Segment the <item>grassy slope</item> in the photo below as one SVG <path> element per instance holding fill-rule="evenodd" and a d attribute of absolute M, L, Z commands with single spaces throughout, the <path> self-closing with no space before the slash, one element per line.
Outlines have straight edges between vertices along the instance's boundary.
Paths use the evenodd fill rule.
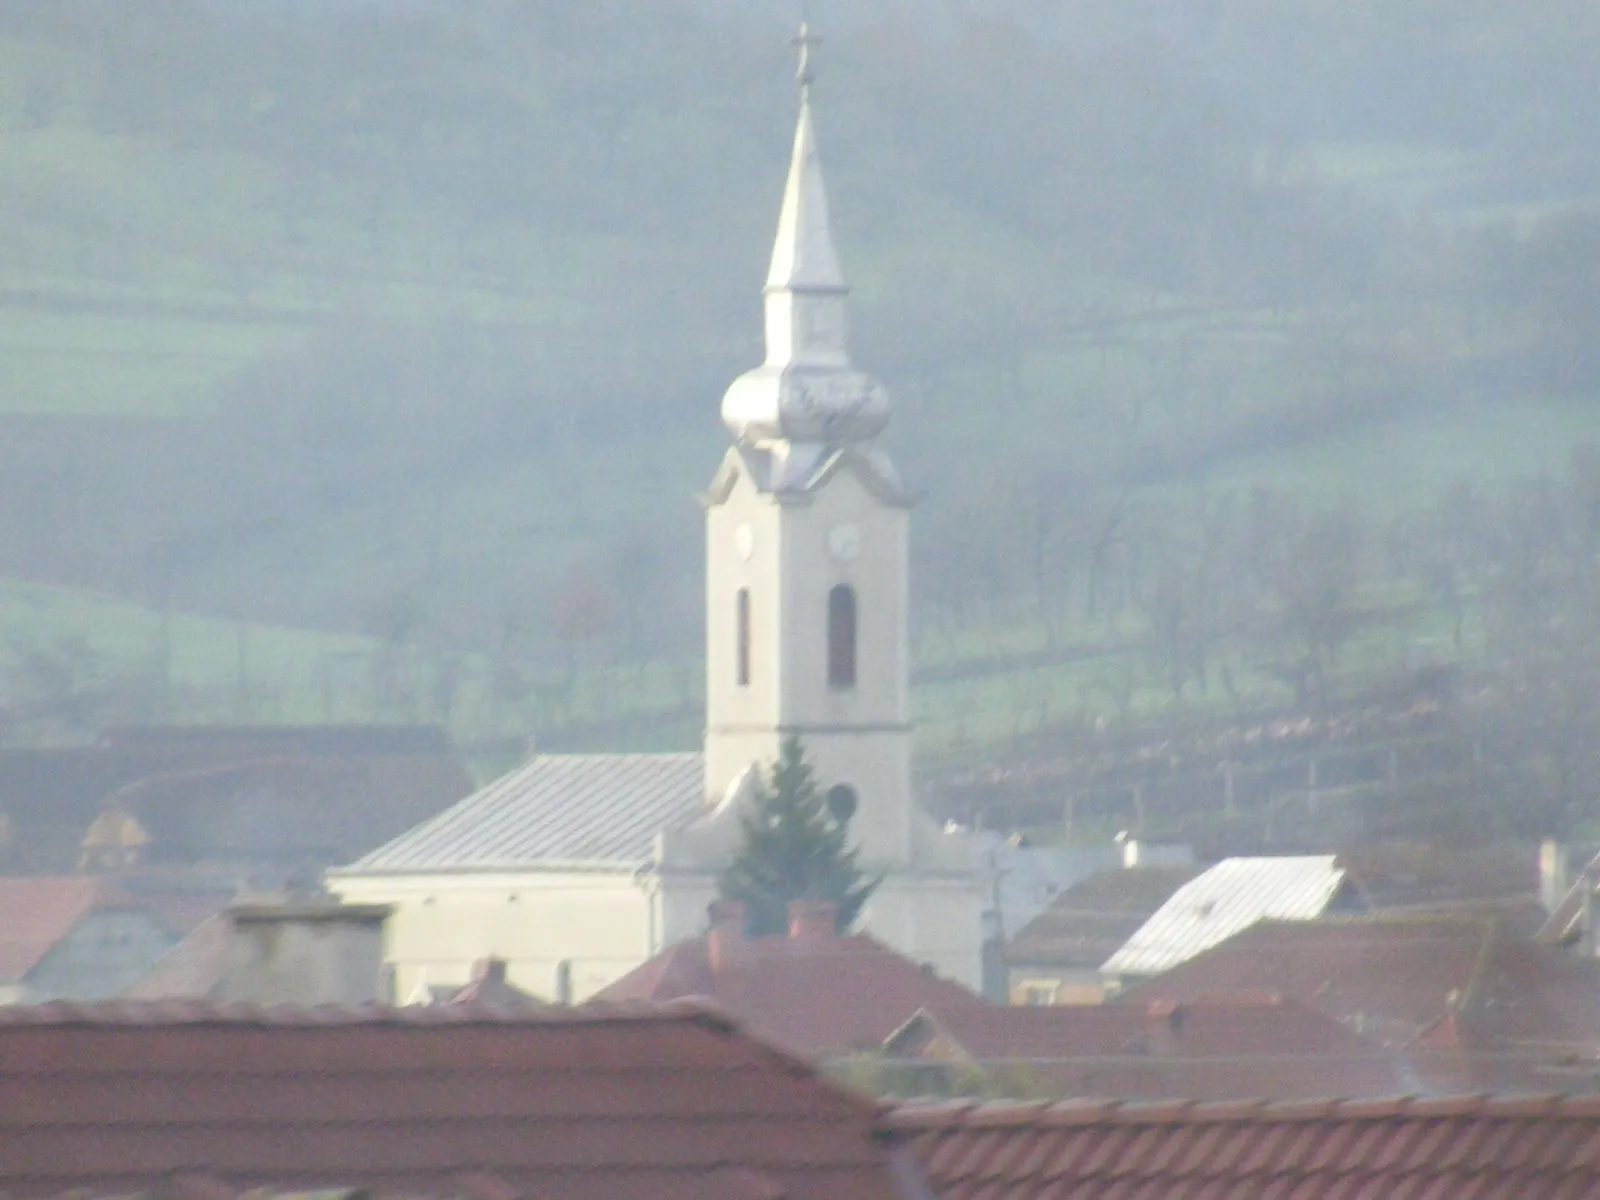
<path fill-rule="evenodd" d="M 287 216 L 278 205 L 279 180 L 248 156 L 94 133 L 84 121 L 84 97 L 71 95 L 49 128 L 25 129 L 14 95 L 5 98 L 0 150 L 1 356 L 0 413 L 168 415 L 203 409 L 220 385 L 262 358 L 300 345 L 320 322 L 348 309 L 404 317 L 444 313 L 525 326 L 530 336 L 574 318 L 584 300 L 568 284 L 617 248 L 572 237 L 553 247 L 528 228 L 478 229 L 468 241 L 419 213 L 395 212 L 376 225 L 332 194 L 312 211 Z M 161 636 L 173 645 L 170 716 L 191 719 L 236 714 L 282 720 L 355 719 L 373 712 L 366 662 L 376 645 L 369 640 L 265 627 L 247 627 L 243 643 L 257 695 L 238 701 L 239 626 L 196 617 L 167 626 L 138 606 L 59 589 L 10 587 L 0 594 L 0 622 L 13 649 L 83 639 L 104 662 L 144 662 Z M 1023 453 L 1040 419 L 1059 417 L 1064 397 L 1081 429 L 1094 429 L 1096 399 L 1112 392 L 1149 395 L 1146 430 L 1183 429 L 1143 349 L 1186 335 L 1207 377 L 1234 381 L 1225 402 L 1235 417 L 1294 383 L 1267 353 L 1282 338 L 1282 318 L 1256 313 L 1212 314 L 1192 328 L 1170 319 L 1144 342 L 1109 354 L 1088 338 L 1016 365 L 1003 407 L 973 405 L 995 381 L 955 372 L 922 388 L 905 417 L 939 422 L 952 446 L 979 439 Z M 1273 484 L 1340 494 L 1387 479 L 1394 506 L 1412 502 L 1465 473 L 1506 477 L 1559 463 L 1574 440 L 1600 435 L 1600 418 L 1568 406 L 1531 403 L 1434 426 L 1422 421 L 1362 428 L 1303 447 L 1258 452 L 1206 466 L 1198 477 L 1152 486 L 1152 491 Z M 1158 703 L 1163 693 L 1138 655 L 1090 653 L 1081 663 L 919 688 L 918 707 L 934 746 L 987 741 L 1017 727 L 1100 706 L 1130 669 L 1137 677 L 1135 706 Z M 592 535 L 570 516 L 609 491 L 593 487 L 587 463 L 559 454 L 538 474 L 512 468 L 471 477 L 435 499 L 445 530 L 475 529 L 474 513 L 511 506 L 530 514 L 529 539 L 540 553 L 566 557 Z M 585 669 L 564 713 L 572 719 L 676 709 L 684 694 L 680 670 Z M 330 577 L 363 577 L 380 568 L 385 550 L 360 511 L 324 528 L 313 552 Z M 636 478 L 639 496 L 616 496 L 619 512 L 598 514 L 601 526 L 619 523 L 630 505 L 653 505 L 680 481 L 654 442 L 620 445 L 609 465 L 614 477 Z M 993 654 L 997 646 L 1031 649 L 1038 631 L 1016 628 L 975 634 L 958 646 L 927 645 L 929 661 Z M 857 259 L 862 298 L 870 306 L 893 273 L 895 248 L 868 247 Z M 1392 661 L 1417 630 L 1395 626 L 1372 633 L 1352 653 L 1353 660 Z M 456 713 L 459 723 L 489 733 L 502 724 L 472 681 Z M 719 439 L 709 421 L 706 436 L 671 448 L 667 459 L 709 470 Z M 255 545 L 239 567 L 241 587 L 299 546 Z M 1133 641 L 1138 630 L 1085 628 L 1068 631 L 1068 642 L 1092 649 Z M 0 70 L 40 55 L 37 45 L 0 41 Z M 679 523 L 684 539 L 698 539 L 695 511 L 685 502 Z M 466 545 L 460 554 L 506 552 L 508 548 Z"/>

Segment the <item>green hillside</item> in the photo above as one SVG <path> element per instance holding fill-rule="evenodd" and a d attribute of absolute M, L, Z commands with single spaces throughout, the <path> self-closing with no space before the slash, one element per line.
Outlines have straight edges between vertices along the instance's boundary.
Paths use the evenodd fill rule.
<path fill-rule="evenodd" d="M 722 386 L 758 356 L 758 295 L 794 108 L 782 25 L 714 6 L 524 5 L 233 7 L 187 0 L 155 12 L 63 0 L 0 11 L 0 549 L 10 737 L 79 737 L 101 719 L 448 719 L 466 738 L 662 744 L 693 738 L 698 687 L 700 521 L 693 500 L 726 443 L 715 413 Z M 1023 3 L 933 36 L 911 18 L 854 23 L 825 47 L 817 104 L 841 247 L 853 282 L 857 358 L 891 383 L 897 406 L 890 448 L 926 499 L 917 521 L 919 701 L 930 747 L 974 746 L 1084 715 L 1293 700 L 1285 661 L 1357 674 L 1390 669 L 1479 595 L 1504 565 L 1488 533 L 1459 554 L 1449 601 L 1425 539 L 1464 485 L 1492 507 L 1599 435 L 1600 227 L 1575 130 L 1516 140 L 1526 113 L 1585 94 L 1559 40 L 1532 36 L 1561 6 L 1535 6 L 1507 53 L 1544 54 L 1552 69 L 1536 86 L 1507 68 L 1498 126 L 1420 116 L 1404 106 L 1405 63 L 1378 55 L 1383 35 L 1421 55 L 1425 41 L 1365 10 L 1313 6 L 1319 27 L 1349 35 L 1336 91 L 1397 89 L 1395 105 L 1331 124 L 1296 71 L 1314 47 L 1274 41 L 1260 75 L 1240 74 L 1267 35 L 1238 0 L 1183 59 L 1162 38 L 1188 33 L 1180 6 L 1144 6 L 1151 22 L 1087 46 Z M 1334 524 L 1349 532 L 1336 603 L 1359 628 L 1328 644 L 1293 629 L 1295 546 Z M 1504 67 L 1469 34 L 1492 14 L 1458 13 L 1445 67 Z"/>

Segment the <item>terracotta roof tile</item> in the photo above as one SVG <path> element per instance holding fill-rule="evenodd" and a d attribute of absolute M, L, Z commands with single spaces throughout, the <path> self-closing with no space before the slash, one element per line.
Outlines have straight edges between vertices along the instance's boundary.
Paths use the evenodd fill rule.
<path fill-rule="evenodd" d="M 1312 1006 L 1387 1046 L 1405 1049 L 1412 1074 L 1408 1090 L 1600 1091 L 1600 963 L 1575 958 L 1522 935 L 1517 924 L 1492 913 L 1325 919 L 1317 922 L 1262 923 L 1127 994 L 1119 1004 L 1202 998 L 1230 988 L 1269 989 Z"/>
<path fill-rule="evenodd" d="M 1545 1096 L 1415 1101 L 1334 1102 L 1317 1105 L 1080 1106 L 1070 1111 L 1074 1124 L 1062 1126 L 1063 1109 L 1030 1107 L 1007 1114 L 994 1108 L 896 1108 L 884 1124 L 907 1142 L 925 1168 L 939 1200 L 989 1193 L 1029 1200 L 1060 1196 L 1134 1196 L 1160 1200 L 1285 1196 L 1293 1200 L 1330 1200 L 1347 1197 L 1533 1200 L 1567 1196 L 1600 1197 L 1600 1120 L 1591 1101 Z"/>
<path fill-rule="evenodd" d="M 915 1063 L 917 1070 L 935 1074 L 944 1063 L 959 1071 L 975 1063 L 989 1071 L 999 1087 L 1020 1087 L 1026 1095 L 1071 1095 L 1147 1101 L 1179 1096 L 1195 1099 L 1268 1096 L 1277 1099 L 1388 1094 L 1401 1090 L 1400 1055 L 1301 1002 L 1254 996 L 1204 997 L 1192 1002 L 1051 1007 L 968 1007 L 948 1012 L 921 1010 L 884 1042 L 888 1060 Z"/>
<path fill-rule="evenodd" d="M 788 1054 L 745 1035 L 727 1016 L 701 1005 L 594 1007 L 533 1013 L 524 1007 L 270 1009 L 181 1003 L 0 1009 L 0 1192 L 25 1199 L 83 1189 L 100 1196 L 163 1189 L 173 1176 L 197 1172 L 235 1193 L 262 1186 L 279 1192 L 351 1187 L 415 1196 L 557 1196 L 579 1200 L 696 1197 L 875 1200 L 897 1194 L 874 1123 L 880 1107 L 832 1086 Z M 461 1187 L 464 1171 L 477 1172 L 481 1186 Z"/>
<path fill-rule="evenodd" d="M 709 998 L 758 1034 L 809 1056 L 834 1051 L 875 1049 L 920 1007 L 937 1006 L 941 1012 L 996 1011 L 958 983 L 937 976 L 868 935 L 849 936 L 740 938 L 724 955 L 712 956 L 710 937 L 683 940 L 598 993 L 598 1002 L 659 1002 L 696 996 Z"/>

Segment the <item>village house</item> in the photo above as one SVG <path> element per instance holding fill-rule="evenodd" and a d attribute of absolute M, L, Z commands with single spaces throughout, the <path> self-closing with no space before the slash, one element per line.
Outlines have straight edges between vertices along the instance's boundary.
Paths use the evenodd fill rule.
<path fill-rule="evenodd" d="M 1577 958 L 1533 940 L 1519 914 L 1487 911 L 1379 914 L 1308 921 L 1263 921 L 1128 993 L 1127 1003 L 1183 1002 L 1243 989 L 1271 992 L 1316 1008 L 1365 1036 L 1404 1052 L 1410 1069 L 1406 1091 L 1551 1090 L 1588 1093 L 1600 1087 L 1600 961 Z"/>
<path fill-rule="evenodd" d="M 1147 978 L 1160 975 L 1261 921 L 1311 921 L 1331 913 L 1364 910 L 1370 906 L 1335 855 L 1278 857 L 1245 857 L 1224 859 L 1180 887 L 1101 965 L 1100 974 L 1107 991 L 1113 993 Z"/>
<path fill-rule="evenodd" d="M 1070 1005 L 1099 1003 L 1106 993 L 1100 967 L 1133 936 L 1178 889 L 1196 877 L 1201 868 L 1193 866 L 1136 866 L 1099 872 L 1060 891 L 1048 906 L 1018 931 L 1004 948 L 1009 1001 L 1016 1005 Z"/>

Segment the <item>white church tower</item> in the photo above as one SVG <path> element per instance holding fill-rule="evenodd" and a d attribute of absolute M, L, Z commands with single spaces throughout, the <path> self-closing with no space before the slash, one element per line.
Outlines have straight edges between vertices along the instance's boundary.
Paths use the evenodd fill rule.
<path fill-rule="evenodd" d="M 705 754 L 542 754 L 326 878 L 344 901 L 391 905 L 386 951 L 401 997 L 468 980 L 474 961 L 492 953 L 508 961 L 515 982 L 542 996 L 583 1000 L 681 939 L 702 933 L 719 874 L 737 849 L 751 780 L 777 759 L 783 739 L 797 734 L 834 806 L 849 809 L 862 866 L 883 879 L 861 914 L 865 930 L 902 952 L 976 988 L 981 978 L 981 919 L 988 891 L 971 838 L 943 833 L 917 809 L 912 788 L 907 644 L 909 495 L 874 440 L 889 420 L 888 393 L 848 360 L 845 284 L 833 243 L 810 109 L 809 34 L 801 27 L 801 112 L 765 294 L 766 360 L 727 389 L 721 414 L 734 440 L 707 494 L 707 690 Z"/>
<path fill-rule="evenodd" d="M 980 899 L 965 840 L 945 837 L 919 814 L 913 797 L 908 682 L 908 531 L 913 498 L 874 439 L 889 422 L 889 394 L 849 361 L 846 284 L 834 244 L 811 110 L 809 52 L 815 40 L 802 25 L 799 119 L 764 296 L 766 361 L 734 382 L 722 399 L 722 418 L 734 440 L 707 494 L 707 642 L 706 785 L 713 806 L 735 795 L 748 772 L 775 760 L 783 739 L 797 734 L 832 803 L 853 812 L 852 829 L 864 862 L 888 875 L 865 916 L 870 929 L 895 945 L 943 964 L 978 959 Z"/>

